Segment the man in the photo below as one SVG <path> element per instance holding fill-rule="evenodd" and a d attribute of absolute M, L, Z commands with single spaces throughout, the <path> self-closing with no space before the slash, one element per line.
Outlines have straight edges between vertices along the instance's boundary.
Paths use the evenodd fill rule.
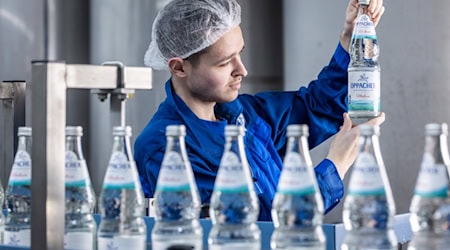
<path fill-rule="evenodd" d="M 307 88 L 303 87 L 297 91 L 287 92 L 269 92 L 252 95 L 238 95 L 242 80 L 247 75 L 247 71 L 240 57 L 245 45 L 240 26 L 240 5 L 234 0 L 172 0 L 160 11 L 153 24 L 152 40 L 145 56 L 145 64 L 155 69 L 168 69 L 172 74 L 166 85 L 167 97 L 135 142 L 135 157 L 141 181 L 146 197 L 152 197 L 155 191 L 156 183 L 165 148 L 165 126 L 172 124 L 184 124 L 187 128 L 185 141 L 188 154 L 195 176 L 200 195 L 203 203 L 209 203 L 224 146 L 224 127 L 228 124 L 237 124 L 246 126 L 245 144 L 247 156 L 252 172 L 256 191 L 260 202 L 260 220 L 271 220 L 270 211 L 282 167 L 282 159 L 286 145 L 286 129 L 289 124 L 308 124 L 310 133 L 309 140 L 310 147 L 316 146 L 340 130 L 330 147 L 327 157 L 315 167 L 318 182 L 324 201 L 325 210 L 329 211 L 339 202 L 343 195 L 343 186 L 342 179 L 356 157 L 357 149 L 358 127 L 352 128 L 352 123 L 346 112 L 348 49 L 358 6 L 358 0 L 350 0 L 346 12 L 344 27 L 339 44 L 329 64 Z M 374 22 L 378 22 L 384 11 L 383 0 L 372 0 L 369 8 Z M 384 114 L 368 122 L 380 125 L 384 120 Z"/>

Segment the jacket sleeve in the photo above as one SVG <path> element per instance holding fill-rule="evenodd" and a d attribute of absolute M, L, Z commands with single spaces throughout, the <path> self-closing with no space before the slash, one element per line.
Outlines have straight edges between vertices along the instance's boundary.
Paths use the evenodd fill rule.
<path fill-rule="evenodd" d="M 275 146 L 282 156 L 286 142 L 286 129 L 289 124 L 307 124 L 311 135 L 307 138 L 311 149 L 327 139 L 338 131 L 343 122 L 342 114 L 347 111 L 348 76 L 347 69 L 349 61 L 349 55 L 339 44 L 329 64 L 322 69 L 317 78 L 309 83 L 307 87 L 301 86 L 298 91 L 280 91 L 264 92 L 253 95 L 243 95 L 240 99 L 245 110 L 250 110 L 267 122 L 272 129 L 271 136 Z M 253 115 L 249 111 L 248 115 Z"/>
<path fill-rule="evenodd" d="M 325 213 L 327 213 L 333 209 L 341 200 L 344 194 L 344 185 L 341 179 L 333 162 L 327 159 L 325 159 L 315 167 L 315 171 L 318 183 L 319 188 L 321 192 L 324 204 Z"/>

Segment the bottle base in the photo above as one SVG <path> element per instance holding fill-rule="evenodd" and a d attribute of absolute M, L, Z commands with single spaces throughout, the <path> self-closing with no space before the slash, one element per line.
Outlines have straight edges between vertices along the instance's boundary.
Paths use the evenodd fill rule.
<path fill-rule="evenodd" d="M 376 112 L 358 111 L 348 111 L 348 113 L 352 121 L 353 126 L 354 125 L 358 125 L 366 122 L 370 120 L 379 116 L 380 116 L 381 112 Z"/>

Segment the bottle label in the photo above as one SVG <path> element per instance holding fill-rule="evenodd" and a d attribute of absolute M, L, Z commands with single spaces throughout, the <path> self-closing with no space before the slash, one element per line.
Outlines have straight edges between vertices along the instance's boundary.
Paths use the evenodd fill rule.
<path fill-rule="evenodd" d="M 79 160 L 77 156 L 77 154 L 72 151 L 66 151 L 65 158 L 65 182 L 66 186 L 75 187 L 85 187 L 86 185 L 88 173 L 87 172 L 87 166 L 85 160 Z"/>
<path fill-rule="evenodd" d="M 231 249 L 236 250 L 260 250 L 261 248 L 261 247 L 260 243 L 229 243 L 231 244 L 215 245 L 210 245 L 209 244 L 208 249 L 213 250 L 227 250 Z"/>
<path fill-rule="evenodd" d="M 30 247 L 31 245 L 31 230 L 27 229 L 28 230 L 10 231 L 4 231 L 4 244 L 6 245 L 13 246 L 17 246 Z"/>
<path fill-rule="evenodd" d="M 181 154 L 174 152 L 168 152 L 164 157 L 161 168 L 158 178 L 157 185 L 157 189 L 163 191 L 185 191 L 190 189 L 190 187 L 187 172 Z"/>
<path fill-rule="evenodd" d="M 239 158 L 235 153 L 231 152 L 225 152 L 222 158 L 219 168 L 215 183 L 215 190 L 223 192 L 248 192 L 249 190 L 246 180 L 247 180 L 244 171 L 243 166 Z"/>
<path fill-rule="evenodd" d="M 368 15 L 364 14 L 360 15 L 357 21 L 356 20 L 354 31 L 352 35 L 352 39 L 365 39 L 363 38 L 376 40 L 377 38 L 374 24 Z"/>
<path fill-rule="evenodd" d="M 355 162 L 353 167 L 352 174 L 349 184 L 349 194 L 356 195 L 385 195 L 385 191 L 384 186 L 380 172 L 379 167 L 374 157 L 370 153 L 361 152 Z"/>
<path fill-rule="evenodd" d="M 303 195 L 314 194 L 315 190 L 314 183 L 308 169 L 308 167 L 301 157 L 299 153 L 291 152 L 286 154 L 284 161 L 284 167 L 281 174 L 278 186 L 278 192 L 284 194 L 296 194 Z"/>
<path fill-rule="evenodd" d="M 164 241 L 152 241 L 152 249 L 183 249 L 202 250 L 203 248 L 203 244 L 202 240 L 190 239 L 183 238 L 178 240 L 176 239 Z"/>
<path fill-rule="evenodd" d="M 424 197 L 428 197 L 432 198 L 437 197 L 447 197 L 448 178 L 447 167 L 443 164 L 435 164 L 434 158 L 429 154 L 424 154 L 415 189 L 414 193 L 419 196 Z"/>
<path fill-rule="evenodd" d="M 139 250 L 143 250 L 147 249 L 146 244 L 146 236 L 142 235 L 121 235 L 110 238 L 102 237 L 98 237 L 98 250 L 127 250 L 132 249 Z"/>
<path fill-rule="evenodd" d="M 349 84 L 348 89 L 349 92 L 348 97 L 348 102 L 349 110 L 357 111 L 360 110 L 380 111 L 380 94 L 381 90 L 380 85 L 380 71 L 378 70 L 369 69 L 365 71 L 359 69 L 357 70 L 348 70 L 348 80 Z"/>
<path fill-rule="evenodd" d="M 91 250 L 94 249 L 94 237 L 92 233 L 86 232 L 69 232 L 71 233 L 66 233 L 64 237 L 64 248 L 67 249 L 87 250 Z"/>
<path fill-rule="evenodd" d="M 28 152 L 22 150 L 18 150 L 16 154 L 12 168 L 9 180 L 9 185 L 15 186 L 16 185 L 30 185 L 31 183 L 31 158 Z"/>
<path fill-rule="evenodd" d="M 120 189 L 124 188 L 127 189 L 135 189 L 135 173 L 132 169 L 129 161 L 127 157 L 124 153 L 120 152 L 114 152 L 111 156 L 107 170 L 105 176 L 104 185 L 103 183 L 104 188 L 111 189 Z"/>

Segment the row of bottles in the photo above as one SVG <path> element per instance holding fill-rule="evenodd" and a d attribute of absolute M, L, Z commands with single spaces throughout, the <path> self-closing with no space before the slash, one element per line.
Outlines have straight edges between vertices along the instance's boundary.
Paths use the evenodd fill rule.
<path fill-rule="evenodd" d="M 65 248 L 79 249 L 146 249 L 147 235 L 144 219 L 144 199 L 131 152 L 130 141 L 131 127 L 114 127 L 114 144 L 99 200 L 101 219 L 98 229 L 93 218 L 95 198 L 81 147 L 82 127 L 66 127 L 66 219 Z M 397 249 L 397 242 L 393 227 L 395 207 L 379 144 L 379 126 L 360 125 L 359 153 L 351 171 L 348 192 L 344 201 L 343 220 L 346 231 L 342 249 Z M 322 230 L 323 204 L 317 184 L 307 144 L 308 130 L 307 125 L 290 125 L 287 129 L 288 142 L 284 163 L 272 209 L 272 215 L 275 228 L 271 237 L 271 249 L 325 249 L 325 237 Z M 210 215 L 213 225 L 208 237 L 209 249 L 261 249 L 261 233 L 256 223 L 259 209 L 250 169 L 246 157 L 243 139 L 246 129 L 240 126 L 230 125 L 225 128 L 225 145 L 210 204 Z M 186 133 L 184 125 L 171 125 L 166 128 L 167 144 L 155 192 L 155 224 L 151 232 L 153 249 L 202 249 L 203 232 L 199 221 L 200 201 L 193 172 L 186 151 L 184 139 Z M 447 147 L 447 124 L 426 124 L 424 155 L 411 204 L 411 226 L 414 233 L 409 246 L 410 250 L 429 249 L 443 249 L 449 245 L 450 232 L 449 171 L 450 162 Z M 9 245 L 30 246 L 31 158 L 31 128 L 21 127 L 18 132 L 19 142 L 5 197 L 7 212 L 6 218 L 0 217 L 0 221 L 4 226 L 3 243 Z"/>
<path fill-rule="evenodd" d="M 342 246 L 343 250 L 372 249 L 397 249 L 397 239 L 393 229 L 395 210 L 395 205 L 379 144 L 379 135 L 380 131 L 378 126 L 360 125 L 359 154 L 352 168 L 347 194 L 344 201 L 343 218 L 344 225 L 347 232 Z M 273 203 L 272 214 L 275 228 L 271 237 L 271 249 L 325 249 L 325 237 L 322 230 L 323 204 L 317 184 L 309 153 L 307 141 L 308 129 L 307 125 L 290 125 L 287 129 L 288 142 L 283 168 Z M 255 224 L 258 212 L 258 205 L 251 177 L 251 172 L 246 159 L 243 141 L 244 128 L 232 125 L 225 128 L 226 143 L 215 183 L 209 211 L 213 226 L 208 236 L 208 249 L 261 249 L 260 241 L 261 233 Z M 177 126 L 167 127 L 167 146 L 155 194 L 156 218 L 155 227 L 152 232 L 152 246 L 156 249 L 168 249 L 172 247 L 186 247 L 184 249 L 201 249 L 202 230 L 198 222 L 200 204 L 191 167 L 184 146 L 185 129 L 183 125 Z M 449 158 L 447 150 L 447 128 L 445 124 L 426 124 L 426 142 L 422 164 L 411 205 L 411 225 L 414 233 L 410 246 L 410 250 L 429 249 L 444 249 L 450 245 L 450 204 L 448 196 L 449 174 Z"/>
<path fill-rule="evenodd" d="M 113 133 L 114 143 L 98 204 L 101 216 L 101 220 L 98 228 L 93 216 L 96 198 L 91 182 L 86 162 L 83 155 L 81 140 L 83 133 L 82 126 L 67 126 L 66 130 L 65 153 L 65 223 L 64 246 L 67 249 L 89 250 L 94 249 L 146 249 L 147 235 L 146 228 L 143 217 L 145 213 L 144 197 L 131 151 L 130 141 L 131 127 L 113 127 Z M 31 169 L 32 165 L 31 154 L 31 144 L 32 132 L 30 127 L 18 127 L 18 146 L 8 183 L 5 196 L 6 218 L 0 217 L 1 221 L 4 226 L 2 244 L 13 246 L 31 247 Z"/>

